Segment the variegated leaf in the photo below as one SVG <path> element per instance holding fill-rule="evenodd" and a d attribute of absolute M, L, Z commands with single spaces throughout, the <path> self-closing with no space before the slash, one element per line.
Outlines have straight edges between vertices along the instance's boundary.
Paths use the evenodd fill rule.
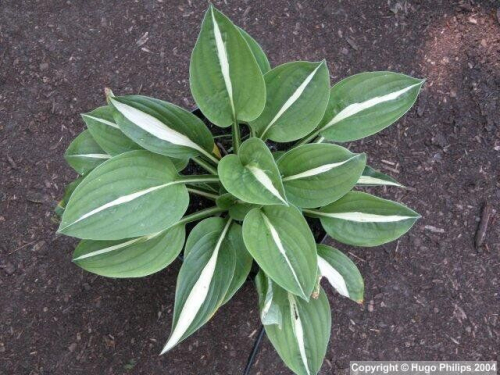
<path fill-rule="evenodd" d="M 118 97 L 110 97 L 109 100 L 114 109 L 114 119 L 123 132 L 141 146 L 150 151 L 175 158 L 184 159 L 201 154 L 216 162 L 217 160 L 213 154 L 214 144 L 211 133 L 202 121 L 191 113 L 175 105 L 157 99 L 135 95 Z"/>
<path fill-rule="evenodd" d="M 269 139 L 278 142 L 287 142 L 300 139 L 316 128 L 322 117 L 328 103 L 329 77 L 328 69 L 324 61 L 319 63 L 301 62 L 288 63 L 277 67 L 265 74 L 264 78 L 266 83 L 267 97 L 266 105 L 261 115 L 255 120 L 249 123 L 259 137 L 265 140 Z"/>
<path fill-rule="evenodd" d="M 210 218 L 201 222 L 194 228 L 187 241 L 184 261 L 179 273 L 177 281 L 174 315 L 171 336 L 160 354 L 164 354 L 198 329 L 210 319 L 224 300 L 235 272 L 235 250 L 232 243 L 228 238 L 228 234 L 231 224 L 231 220 L 227 221 L 221 218 Z"/>
<path fill-rule="evenodd" d="M 356 265 L 352 260 L 339 250 L 329 246 L 321 244 L 317 246 L 318 256 L 318 265 L 321 276 L 326 278 L 333 288 L 337 290 L 338 293 L 358 303 L 362 303 L 364 296 L 364 284 L 363 279 Z"/>
<path fill-rule="evenodd" d="M 282 204 L 288 205 L 285 197 L 284 190 L 279 173 L 278 169 L 271 153 L 266 145 L 262 140 L 255 138 L 251 138 L 243 143 L 239 151 L 238 155 L 227 155 L 219 162 L 218 171 L 221 182 L 228 192 L 247 203 L 267 205 Z"/>
<path fill-rule="evenodd" d="M 175 260 L 181 251 L 184 244 L 185 230 L 184 225 L 177 225 L 162 232 L 137 238 L 117 241 L 104 241 L 82 240 L 73 253 L 73 262 L 87 271 L 103 276 L 115 278 L 132 278 L 148 276 L 165 268 Z"/>
<path fill-rule="evenodd" d="M 250 47 L 239 29 L 224 15 L 211 5 L 205 15 L 199 36 L 191 56 L 190 71 L 190 84 L 193 97 L 196 103 L 207 118 L 216 125 L 223 127 L 229 126 L 236 121 L 251 121 L 258 117 L 264 108 L 266 95 L 264 80 L 260 69 Z"/>
<path fill-rule="evenodd" d="M 324 291 L 320 288 L 317 299 L 312 298 L 308 301 L 304 301 L 276 285 L 273 286 L 273 302 L 277 307 L 281 314 L 282 325 L 274 324 L 264 324 L 267 336 L 283 361 L 293 372 L 299 375 L 314 375 L 319 372 L 325 356 L 330 337 L 331 323 L 331 313 L 329 303 Z"/>
<path fill-rule="evenodd" d="M 186 210 L 189 202 L 189 196 L 186 188 L 169 158 L 146 151 L 132 151 L 114 157 L 89 173 L 79 186 L 75 190 L 68 203 L 59 228 L 59 232 L 67 235 L 84 239 L 103 240 L 114 240 L 137 237 L 156 233 L 165 229 L 176 223 L 182 216 Z"/>
<path fill-rule="evenodd" d="M 85 130 L 72 141 L 65 154 L 65 158 L 68 163 L 75 171 L 81 175 L 85 175 L 86 174 L 105 161 L 112 157 L 104 151 L 96 142 L 88 130 Z"/>
<path fill-rule="evenodd" d="M 273 289 L 274 284 L 272 280 L 266 276 L 264 272 L 261 269 L 255 277 L 255 282 L 256 288 L 258 292 L 259 302 L 260 315 L 261 321 L 263 325 L 270 325 L 277 324 L 281 330 L 282 324 L 282 316 L 280 308 L 278 304 L 273 301 L 274 296 Z"/>
<path fill-rule="evenodd" d="M 319 127 L 322 136 L 331 141 L 342 142 L 354 141 L 374 134 L 391 125 L 406 113 L 415 102 L 424 81 L 401 74 L 381 71 L 357 74 L 341 81 L 332 87 L 328 106 Z"/>
<path fill-rule="evenodd" d="M 294 148 L 279 158 L 277 163 L 280 171 L 287 198 L 289 202 L 299 207 L 309 208 L 318 207 L 328 204 L 340 198 L 352 189 L 358 180 L 364 168 L 366 161 L 366 154 L 355 154 L 344 148 L 333 144 L 309 144 Z"/>
<path fill-rule="evenodd" d="M 376 246 L 395 240 L 407 232 L 420 217 L 416 212 L 401 204 L 360 192 L 351 192 L 335 202 L 318 210 L 303 210 L 306 214 L 311 213 L 315 216 L 319 217 L 324 228 L 329 235 L 339 241 L 350 245 L 371 247 Z"/>
<path fill-rule="evenodd" d="M 113 109 L 109 106 L 102 106 L 88 113 L 81 115 L 88 128 L 92 136 L 103 150 L 110 155 L 114 156 L 126 152 L 141 149 L 141 147 L 129 138 L 120 130 L 113 117 Z"/>
<path fill-rule="evenodd" d="M 269 277 L 280 286 L 304 299 L 308 300 L 315 286 L 317 273 L 317 257 L 315 240 L 306 221 L 298 209 L 292 206 L 288 207 L 282 206 L 265 206 L 254 209 L 247 214 L 243 223 L 243 237 L 246 247 L 254 259 Z"/>
<path fill-rule="evenodd" d="M 362 174 L 357 182 L 357 186 L 389 186 L 404 187 L 393 178 L 370 167 L 366 166 Z"/>

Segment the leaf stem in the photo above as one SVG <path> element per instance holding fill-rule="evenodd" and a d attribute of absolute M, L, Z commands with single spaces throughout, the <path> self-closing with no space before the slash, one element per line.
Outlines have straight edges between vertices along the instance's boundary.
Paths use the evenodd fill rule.
<path fill-rule="evenodd" d="M 209 208 L 208 208 L 183 217 L 176 225 L 182 224 L 186 224 L 191 222 L 200 220 L 214 215 L 222 212 L 227 211 L 226 210 L 216 206 L 213 207 Z"/>
<path fill-rule="evenodd" d="M 218 176 L 216 175 L 191 175 L 187 176 L 185 175 L 181 175 L 179 180 L 176 182 L 181 183 L 191 184 L 200 183 L 205 183 L 218 182 L 220 181 Z"/>
<path fill-rule="evenodd" d="M 194 188 L 188 187 L 187 189 L 189 193 L 195 194 L 215 201 L 218 197 L 219 199 L 219 195 L 213 194 L 209 192 L 199 188 Z"/>
<path fill-rule="evenodd" d="M 202 159 L 198 157 L 195 157 L 191 159 L 204 169 L 210 173 L 214 175 L 217 175 L 217 169 Z"/>
<path fill-rule="evenodd" d="M 237 154 L 239 150 L 239 148 L 241 144 L 241 134 L 239 124 L 235 116 L 234 118 L 232 126 L 233 143 L 232 141 L 234 153 Z"/>
<path fill-rule="evenodd" d="M 218 164 L 219 160 L 213 155 L 207 151 L 203 149 L 198 150 L 207 158 L 216 165 Z"/>

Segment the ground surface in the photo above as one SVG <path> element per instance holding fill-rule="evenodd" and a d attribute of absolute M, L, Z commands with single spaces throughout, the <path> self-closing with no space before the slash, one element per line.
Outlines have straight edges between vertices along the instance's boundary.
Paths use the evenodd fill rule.
<path fill-rule="evenodd" d="M 117 93 L 146 93 L 190 108 L 193 104 L 188 87 L 188 64 L 206 2 L 192 0 L 102 1 L 2 0 L 0 7 L 0 374 L 241 374 L 259 325 L 255 293 L 250 283 L 201 330 L 167 356 L 157 356 L 169 333 L 178 263 L 154 276 L 139 280 L 110 280 L 85 273 L 69 262 L 75 241 L 54 235 L 53 206 L 74 174 L 61 158 L 66 147 L 83 126 L 78 114 L 103 104 L 103 86 L 109 86 Z M 411 190 L 379 189 L 378 194 L 401 201 L 423 214 L 423 219 L 399 242 L 373 249 L 353 249 L 337 246 L 352 255 L 366 279 L 366 303 L 360 307 L 329 291 L 333 314 L 332 338 L 322 374 L 344 374 L 350 360 L 476 360 L 497 360 L 500 346 L 500 224 L 492 218 L 483 248 L 475 250 L 474 239 L 482 207 L 487 199 L 498 211 L 500 199 L 500 64 L 500 28 L 495 1 L 449 1 L 357 0 L 291 1 L 275 0 L 271 2 L 236 1 L 214 2 L 262 43 L 274 66 L 293 59 L 328 60 L 333 82 L 360 71 L 391 70 L 428 78 L 416 107 L 395 126 L 350 147 L 369 152 L 369 164 L 395 176 Z M 266 339 L 257 359 L 253 374 L 288 374 Z M 147 40 L 141 47 L 136 42 L 147 32 Z"/>

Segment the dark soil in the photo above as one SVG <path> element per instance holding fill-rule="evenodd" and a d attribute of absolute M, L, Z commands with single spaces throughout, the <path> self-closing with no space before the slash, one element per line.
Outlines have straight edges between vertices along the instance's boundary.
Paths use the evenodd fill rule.
<path fill-rule="evenodd" d="M 366 279 L 366 302 L 359 307 L 328 289 L 333 313 L 332 337 L 322 374 L 345 374 L 350 360 L 498 360 L 500 344 L 500 229 L 498 218 L 500 198 L 500 25 L 497 16 L 498 1 L 421 0 L 353 1 L 330 0 L 254 2 L 248 1 L 214 2 L 262 43 L 274 65 L 291 60 L 328 60 L 332 82 L 361 71 L 392 70 L 428 79 L 416 107 L 395 126 L 350 147 L 368 152 L 371 165 L 393 175 L 410 189 L 373 189 L 378 195 L 402 201 L 424 216 L 409 233 L 391 245 L 365 249 L 337 246 L 351 255 Z M 193 108 L 188 85 L 188 64 L 206 2 L 153 0 L 142 1 L 2 0 L 0 4 L 0 374 L 241 374 L 259 327 L 256 294 L 250 282 L 205 327 L 166 356 L 157 356 L 170 331 L 176 277 L 180 262 L 151 277 L 137 280 L 111 280 L 85 273 L 70 262 L 75 240 L 55 235 L 54 206 L 66 183 L 76 177 L 61 157 L 68 144 L 84 126 L 78 114 L 102 104 L 105 85 L 120 94 L 143 93 Z M 253 374 L 289 374 L 265 338 Z M 483 246 L 476 250 L 474 240 L 483 205 L 488 200 L 497 213 L 490 221 Z M 148 40 L 141 47 L 136 43 L 146 32 Z"/>

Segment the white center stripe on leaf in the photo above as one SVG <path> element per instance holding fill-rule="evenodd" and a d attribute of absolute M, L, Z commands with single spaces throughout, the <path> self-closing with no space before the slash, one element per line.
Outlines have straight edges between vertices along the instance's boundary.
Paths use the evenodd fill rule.
<path fill-rule="evenodd" d="M 381 96 L 373 98 L 361 103 L 354 103 L 348 106 L 342 110 L 328 123 L 322 128 L 323 130 L 328 128 L 339 122 L 360 112 L 364 110 L 385 102 L 387 102 L 396 99 L 413 88 L 422 84 L 418 83 L 395 92 Z"/>
<path fill-rule="evenodd" d="M 316 73 L 323 63 L 320 63 L 316 69 L 311 73 L 296 90 L 287 100 L 269 124 L 262 133 L 261 138 L 263 138 L 266 133 L 274 124 L 284 113 L 288 109 L 297 101 L 313 78 Z"/>
<path fill-rule="evenodd" d="M 68 156 L 72 157 L 78 157 L 87 158 L 104 159 L 110 159 L 111 157 L 111 155 L 105 154 L 75 154 L 71 155 Z"/>
<path fill-rule="evenodd" d="M 402 186 L 402 185 L 398 183 L 377 178 L 368 176 L 361 176 L 358 181 L 357 183 L 360 184 L 364 184 L 383 185 L 398 186 Z"/>
<path fill-rule="evenodd" d="M 186 136 L 172 129 L 154 117 L 131 106 L 119 102 L 110 97 L 110 99 L 113 105 L 121 114 L 131 122 L 148 133 L 160 139 L 176 145 L 183 146 L 198 150 L 202 152 L 207 152 Z"/>
<path fill-rule="evenodd" d="M 334 268 L 324 259 L 318 255 L 318 265 L 320 270 L 321 276 L 326 277 L 329 282 L 332 286 L 334 288 L 339 292 L 342 296 L 349 297 L 349 294 L 346 283 L 344 279 L 340 273 Z"/>
<path fill-rule="evenodd" d="M 89 253 L 84 254 L 72 260 L 75 261 L 84 259 L 96 256 L 114 251 L 122 249 L 137 242 L 150 240 L 160 234 L 162 232 L 158 232 L 151 235 L 141 237 L 132 239 L 109 247 L 93 251 Z"/>
<path fill-rule="evenodd" d="M 88 258 L 114 251 L 119 250 L 137 242 L 141 241 L 144 238 L 140 237 L 142 238 L 136 238 L 116 245 L 110 246 L 106 248 L 101 249 L 85 254 L 73 259 L 73 261 L 75 261 Z"/>
<path fill-rule="evenodd" d="M 409 216 L 389 215 L 381 215 L 368 213 L 358 212 L 348 212 L 332 213 L 322 212 L 317 214 L 321 216 L 355 222 L 366 223 L 376 223 L 393 222 L 397 222 L 409 219 L 416 219 L 416 217 Z"/>
<path fill-rule="evenodd" d="M 268 281 L 268 287 L 265 298 L 265 303 L 262 310 L 261 314 L 261 318 L 264 322 L 266 316 L 270 309 L 273 301 L 273 295 L 272 282 L 269 278 Z"/>
<path fill-rule="evenodd" d="M 230 77 L 229 63 L 227 53 L 223 39 L 220 31 L 219 26 L 215 18 L 214 12 L 212 7 L 211 13 L 214 30 L 214 34 L 216 43 L 218 59 L 220 64 L 221 70 L 226 87 L 230 101 L 231 106 L 234 117 L 235 111 L 233 100 L 232 84 Z"/>
<path fill-rule="evenodd" d="M 291 272 L 303 295 L 306 295 L 298 278 L 297 274 L 292 265 L 289 259 L 285 249 L 277 231 L 272 224 L 268 218 L 263 213 L 262 215 L 263 219 L 267 227 L 271 233 L 271 236 L 279 251 L 284 258 Z"/>
<path fill-rule="evenodd" d="M 292 322 L 292 328 L 297 341 L 301 358 L 305 369 L 308 375 L 310 375 L 310 371 L 309 369 L 307 357 L 305 350 L 304 334 L 302 322 L 300 317 L 299 312 L 295 298 L 291 293 L 288 293 L 288 297 Z"/>
<path fill-rule="evenodd" d="M 252 166 L 246 166 L 246 167 L 253 175 L 261 185 L 262 185 L 270 192 L 287 206 L 288 206 L 288 204 L 285 199 L 281 196 L 280 192 L 276 189 L 268 175 L 262 170 L 259 168 Z"/>
<path fill-rule="evenodd" d="M 82 115 L 82 117 L 85 117 L 96 121 L 114 128 L 119 129 L 118 125 L 117 125 L 114 123 L 104 119 L 95 117 L 94 116 L 86 115 Z"/>
<path fill-rule="evenodd" d="M 299 173 L 295 175 L 285 177 L 281 180 L 286 181 L 287 181 L 305 178 L 310 177 L 324 173 L 325 173 L 350 161 L 356 157 L 358 156 L 356 155 L 344 161 L 335 163 L 327 164 Z"/>
<path fill-rule="evenodd" d="M 59 230 L 63 230 L 87 218 L 105 210 L 122 204 L 128 203 L 140 197 L 150 193 L 157 190 L 161 189 L 174 184 L 181 183 L 181 181 L 173 181 L 162 185 L 156 186 L 140 191 L 127 195 L 123 196 L 105 204 L 83 215 L 76 220 Z"/>
<path fill-rule="evenodd" d="M 192 323 L 205 300 L 208 294 L 213 276 L 215 271 L 219 250 L 230 226 L 232 220 L 228 220 L 217 242 L 213 253 L 200 275 L 189 295 L 183 307 L 171 336 L 160 354 L 163 354 L 168 351 L 177 344 Z"/>

